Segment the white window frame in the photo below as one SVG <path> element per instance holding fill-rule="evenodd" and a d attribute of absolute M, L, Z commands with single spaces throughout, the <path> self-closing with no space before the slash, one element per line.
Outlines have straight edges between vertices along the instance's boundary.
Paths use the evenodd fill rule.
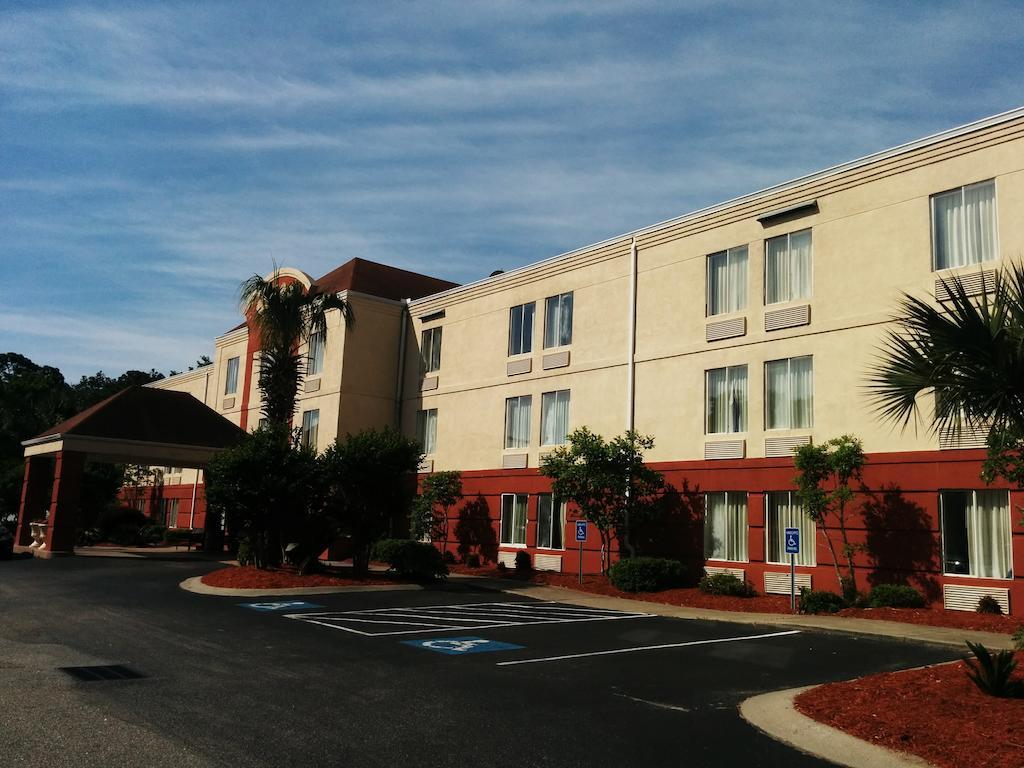
<path fill-rule="evenodd" d="M 442 337 L 443 326 L 438 326 L 433 328 L 425 329 L 421 332 L 421 357 L 424 373 L 427 374 L 434 373 L 440 370 L 441 364 L 441 356 L 443 336 Z"/>
<path fill-rule="evenodd" d="M 526 540 L 529 528 L 528 516 L 529 508 L 529 494 L 503 493 L 501 497 L 501 505 L 499 523 L 499 546 L 521 548 L 527 548 Z M 505 498 L 512 498 L 512 512 L 513 516 L 510 525 L 511 541 L 501 541 L 504 535 L 505 509 Z M 516 523 L 515 514 L 517 501 L 521 498 L 523 502 L 522 513 L 523 517 L 522 534 L 522 542 L 515 542 L 516 534 Z"/>
<path fill-rule="evenodd" d="M 1013 581 L 1014 577 L 1013 558 L 1013 511 L 1009 496 L 1009 492 L 1002 489 L 985 489 L 1005 492 L 1007 496 L 1006 513 L 1009 518 L 1009 524 L 1008 529 L 1010 536 L 1008 545 L 1010 549 L 1010 575 L 1001 577 L 983 576 L 951 572 L 946 571 L 946 527 L 944 506 L 945 502 L 944 495 L 950 493 L 971 493 L 971 503 L 976 505 L 978 489 L 956 489 L 950 488 L 939 490 L 940 555 L 943 575 L 966 579 L 977 579 Z M 971 562 L 971 554 L 968 549 L 968 558 Z"/>
<path fill-rule="evenodd" d="M 317 376 L 322 375 L 325 361 L 326 343 L 326 332 L 315 332 L 310 335 L 308 340 L 307 361 L 307 368 L 306 373 L 310 376 Z"/>
<path fill-rule="evenodd" d="M 240 357 L 236 356 L 228 359 L 226 365 L 225 386 L 224 395 L 232 395 L 237 394 L 238 388 L 238 377 L 240 365 Z"/>
<path fill-rule="evenodd" d="M 763 387 L 763 397 L 764 425 L 765 431 L 774 432 L 800 430 L 813 430 L 814 422 L 815 383 L 813 355 L 799 355 L 796 356 L 765 361 L 762 371 L 764 380 Z M 792 426 L 793 422 L 793 397 L 791 385 L 791 361 L 806 358 L 811 359 L 811 378 L 810 419 L 808 425 L 796 427 Z M 769 385 L 768 366 L 772 363 L 782 362 L 787 361 L 787 386 L 789 390 L 787 394 L 788 412 L 787 426 L 768 426 L 769 415 L 769 395 L 768 391 Z"/>
<path fill-rule="evenodd" d="M 308 447 L 316 451 L 318 446 L 319 409 L 310 409 L 302 413 L 301 422 L 301 430 L 300 445 L 303 447 Z"/>
<path fill-rule="evenodd" d="M 931 267 L 933 272 L 943 272 L 951 270 L 966 269 L 982 264 L 998 262 L 1000 258 L 999 231 L 999 218 L 998 191 L 995 177 L 985 180 L 955 187 L 932 194 L 929 198 L 930 228 L 931 242 Z M 938 262 L 938 248 L 936 208 L 936 200 L 953 192 L 959 192 L 961 203 L 961 215 L 963 215 L 965 191 L 971 188 L 991 185 L 993 190 L 993 248 L 994 252 L 992 259 L 973 262 L 964 265 L 939 267 Z M 960 231 L 963 237 L 966 233 L 966 228 L 961 220 Z"/>
<path fill-rule="evenodd" d="M 814 277 L 814 244 L 813 227 L 806 228 L 764 239 L 764 282 L 763 287 L 764 293 L 763 300 L 765 306 L 774 306 L 794 302 L 808 302 L 813 295 Z M 791 253 L 791 242 L 792 236 L 801 234 L 809 232 L 811 240 L 810 245 L 808 285 L 807 294 L 803 296 L 790 295 L 786 298 L 777 300 L 769 303 L 768 299 L 769 259 L 769 243 L 785 238 L 787 245 L 787 254 Z"/>
<path fill-rule="evenodd" d="M 544 338 L 543 340 L 545 349 L 564 347 L 572 345 L 574 312 L 574 292 L 570 291 L 545 298 Z M 567 302 L 569 306 L 568 338 L 564 340 L 560 334 L 562 325 L 561 318 Z M 555 337 L 549 341 L 549 326 L 554 328 Z"/>
<path fill-rule="evenodd" d="M 541 402 L 540 446 L 554 446 L 566 444 L 570 430 L 571 418 L 569 414 L 571 410 L 571 391 L 567 389 L 542 393 Z M 559 442 L 549 442 L 545 440 L 547 421 L 545 403 L 549 397 L 553 397 L 557 404 L 559 399 L 564 399 L 566 406 L 566 413 L 565 435 L 563 440 Z"/>
<path fill-rule="evenodd" d="M 509 313 L 509 332 L 508 357 L 530 354 L 533 350 L 533 341 L 536 311 L 536 302 L 528 302 L 511 307 Z M 514 333 L 514 318 L 518 313 L 520 320 L 520 332 L 518 340 Z M 529 323 L 524 321 L 529 307 Z"/>
<path fill-rule="evenodd" d="M 521 395 L 505 398 L 505 419 L 503 441 L 504 450 L 523 450 L 529 448 L 530 444 L 530 436 L 532 429 L 532 395 Z M 524 407 L 524 400 L 529 413 L 524 437 L 510 445 L 509 416 L 510 411 L 509 404 L 513 401 L 517 401 L 517 407 L 520 409 Z"/>
<path fill-rule="evenodd" d="M 706 544 L 706 540 L 703 542 L 705 559 L 712 562 L 733 563 L 749 563 L 749 532 L 750 528 L 749 519 L 749 493 L 745 491 L 710 491 L 705 493 L 705 505 L 704 524 L 706 530 L 709 507 L 708 501 L 710 496 L 720 494 L 725 496 L 725 504 L 729 504 L 731 497 L 741 495 L 744 500 L 744 507 L 746 514 L 743 527 L 744 529 L 744 549 L 746 553 L 746 557 L 738 560 L 731 560 L 713 557 L 707 552 Z"/>
<path fill-rule="evenodd" d="M 706 258 L 706 317 L 714 317 L 727 314 L 746 311 L 749 303 L 749 250 L 747 245 L 742 245 L 729 248 L 725 250 L 709 254 Z M 732 309 L 722 309 L 716 312 L 712 312 L 712 260 L 724 256 L 726 260 L 726 273 L 729 274 L 729 266 L 734 259 L 738 259 L 741 255 L 745 265 L 743 279 L 743 301 L 735 303 L 742 304 Z M 729 284 L 726 292 L 733 295 L 737 289 L 737 286 Z"/>
<path fill-rule="evenodd" d="M 567 502 L 557 499 L 552 493 L 542 493 L 537 495 L 536 544 L 536 548 L 551 551 L 565 551 L 565 534 Z M 555 523 L 556 519 L 560 520 L 560 529 L 561 547 L 550 546 L 550 537 L 548 545 L 541 543 L 540 537 L 541 533 L 541 506 L 544 499 L 550 503 L 552 519 L 551 531 L 556 530 Z"/>
<path fill-rule="evenodd" d="M 797 505 L 796 498 L 796 491 L 772 491 L 764 493 L 764 527 L 765 563 L 773 565 L 789 565 L 789 556 L 784 554 L 784 561 L 770 560 L 771 554 L 771 524 L 769 496 L 779 494 L 789 494 L 789 506 Z M 810 527 L 810 536 L 801 536 L 800 548 L 802 554 L 807 551 L 807 544 L 812 545 L 811 556 L 812 562 L 803 564 L 796 562 L 797 567 L 817 567 L 816 550 L 817 525 L 804 513 Z"/>
<path fill-rule="evenodd" d="M 425 456 L 433 455 L 436 451 L 437 429 L 437 419 L 438 409 L 436 408 L 417 410 L 417 438 Z"/>
<path fill-rule="evenodd" d="M 749 366 L 745 364 L 731 366 L 726 366 L 705 370 L 704 425 L 706 435 L 744 434 L 749 431 Z M 723 432 L 711 432 L 710 417 L 711 413 L 710 388 L 709 382 L 711 374 L 722 370 L 726 370 L 726 389 L 731 392 L 731 386 L 732 372 L 742 367 L 745 371 L 746 385 L 743 392 L 743 399 L 742 414 L 743 428 L 736 430 L 729 429 Z M 731 415 L 728 420 L 731 428 Z"/>

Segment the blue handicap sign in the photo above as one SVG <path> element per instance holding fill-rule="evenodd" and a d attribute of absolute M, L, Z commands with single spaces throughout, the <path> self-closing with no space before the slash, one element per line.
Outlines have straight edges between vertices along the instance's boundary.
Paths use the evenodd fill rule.
<path fill-rule="evenodd" d="M 576 531 L 575 540 L 579 542 L 585 542 L 587 539 L 587 521 L 581 520 L 575 522 Z"/>
<path fill-rule="evenodd" d="M 800 554 L 800 530 L 797 528 L 785 528 L 785 552 L 788 554 Z"/>
<path fill-rule="evenodd" d="M 274 602 L 263 602 L 239 604 L 242 607 L 264 612 L 290 611 L 314 609 L 323 607 L 322 605 L 301 601 L 278 601 Z"/>
<path fill-rule="evenodd" d="M 524 646 L 508 643 L 488 640 L 477 637 L 449 637 L 421 640 L 411 640 L 399 641 L 404 644 L 448 655 L 459 655 L 475 653 L 520 649 Z"/>

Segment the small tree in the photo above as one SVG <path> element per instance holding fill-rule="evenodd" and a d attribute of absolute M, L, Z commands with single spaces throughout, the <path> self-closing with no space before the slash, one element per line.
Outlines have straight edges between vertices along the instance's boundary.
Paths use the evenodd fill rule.
<path fill-rule="evenodd" d="M 847 509 L 854 496 L 850 483 L 860 480 L 865 457 L 861 441 L 852 435 L 844 435 L 821 444 L 806 444 L 797 448 L 795 454 L 797 496 L 806 513 L 824 533 L 834 563 L 837 579 L 846 598 L 851 601 L 857 595 L 856 578 L 853 556 L 858 547 L 850 543 L 847 530 Z M 848 571 L 847 578 L 841 575 L 836 549 L 829 527 L 829 514 L 834 516 L 842 543 L 842 552 Z"/>
<path fill-rule="evenodd" d="M 420 493 L 413 504 L 410 531 L 413 538 L 420 539 L 430 538 L 432 540 L 441 539 L 446 550 L 448 537 L 450 509 L 462 500 L 462 477 L 460 471 L 443 471 L 430 474 L 422 480 Z"/>
<path fill-rule="evenodd" d="M 378 431 L 369 429 L 336 441 L 325 452 L 320 459 L 327 485 L 325 507 L 327 514 L 337 523 L 339 530 L 351 537 L 353 549 L 353 567 L 358 572 L 367 572 L 372 545 L 386 534 L 391 520 L 401 515 L 407 515 L 415 491 L 414 476 L 422 456 L 418 442 L 389 429 Z"/>
<path fill-rule="evenodd" d="M 567 445 L 558 447 L 543 459 L 540 473 L 552 479 L 552 493 L 558 498 L 574 504 L 576 516 L 591 522 L 598 530 L 602 546 L 601 556 L 602 574 L 608 571 L 611 539 L 613 534 L 632 554 L 631 527 L 655 515 L 656 498 L 665 485 L 663 476 L 643 463 L 643 452 L 653 448 L 653 438 L 630 431 L 609 441 L 583 427 L 569 435 Z"/>

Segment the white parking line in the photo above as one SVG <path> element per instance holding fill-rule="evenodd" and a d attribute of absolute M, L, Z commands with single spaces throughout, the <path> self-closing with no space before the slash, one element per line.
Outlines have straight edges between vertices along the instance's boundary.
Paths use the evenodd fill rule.
<path fill-rule="evenodd" d="M 597 651 L 593 652 L 499 662 L 496 666 L 507 666 L 567 660 L 580 658 L 675 648 L 740 641 L 761 639 L 799 634 L 799 630 L 791 630 L 764 634 L 666 644 Z"/>

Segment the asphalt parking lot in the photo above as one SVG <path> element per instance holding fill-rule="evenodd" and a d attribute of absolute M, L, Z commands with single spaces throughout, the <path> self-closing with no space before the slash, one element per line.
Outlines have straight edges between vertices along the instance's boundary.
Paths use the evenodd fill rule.
<path fill-rule="evenodd" d="M 741 624 L 688 621 L 545 602 L 451 584 L 436 589 L 253 599 L 202 596 L 178 590 L 179 581 L 217 566 L 199 562 L 74 558 L 47 562 L 26 560 L 0 564 L 0 748 L 5 765 L 248 766 L 604 766 L 815 766 L 827 764 L 772 741 L 739 718 L 737 704 L 757 693 L 953 659 L 957 650 L 878 639 Z M 61 671 L 61 667 L 119 665 L 139 677 L 82 681 Z"/>

